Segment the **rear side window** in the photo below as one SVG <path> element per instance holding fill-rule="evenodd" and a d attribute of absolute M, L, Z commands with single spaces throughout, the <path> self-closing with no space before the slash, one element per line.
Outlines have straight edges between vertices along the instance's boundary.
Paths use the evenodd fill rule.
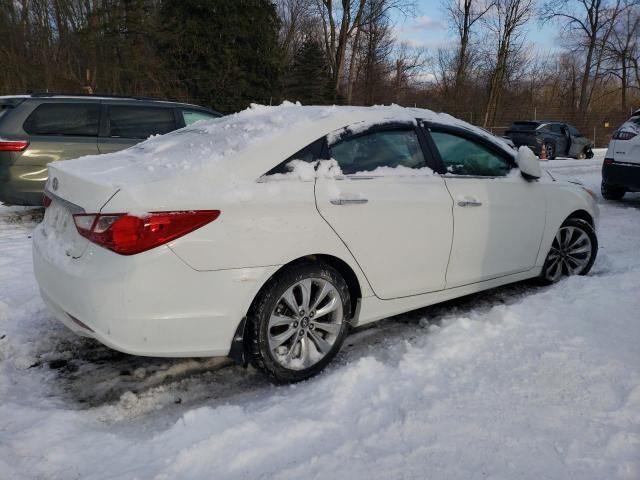
<path fill-rule="evenodd" d="M 549 127 L 550 131 L 557 134 L 561 134 L 563 133 L 562 126 L 558 124 L 550 124 Z"/>
<path fill-rule="evenodd" d="M 100 105 L 87 103 L 46 103 L 39 106 L 34 110 L 24 123 L 23 127 L 26 132 L 32 135 L 92 136 L 97 136 L 98 132 Z"/>
<path fill-rule="evenodd" d="M 478 143 L 456 135 L 442 132 L 436 132 L 432 131 L 431 135 L 439 152 L 447 172 L 454 175 L 483 176 L 504 176 L 508 174 L 511 168 L 506 160 Z"/>
<path fill-rule="evenodd" d="M 570 134 L 573 136 L 578 137 L 582 136 L 582 134 L 574 127 L 570 125 L 568 125 L 568 129 Z"/>
<path fill-rule="evenodd" d="M 411 168 L 421 168 L 426 166 L 425 160 L 415 130 L 390 130 L 388 131 L 375 132 L 356 137 L 348 138 L 330 147 L 330 156 L 337 161 L 344 174 L 352 174 L 357 172 L 372 171 L 379 167 L 387 167 L 394 168 L 400 166 Z"/>
<path fill-rule="evenodd" d="M 218 116 L 207 113 L 202 111 L 190 110 L 181 110 L 181 114 L 182 114 L 185 126 L 188 126 L 198 121 L 203 120 L 208 120 L 218 118 Z"/>
<path fill-rule="evenodd" d="M 112 105 L 109 108 L 109 136 L 126 138 L 145 139 L 152 135 L 167 133 L 176 129 L 174 114 L 172 108 L 145 107 Z"/>
<path fill-rule="evenodd" d="M 10 105 L 6 105 L 0 104 L 0 118 L 4 117 L 3 116 L 11 107 Z"/>

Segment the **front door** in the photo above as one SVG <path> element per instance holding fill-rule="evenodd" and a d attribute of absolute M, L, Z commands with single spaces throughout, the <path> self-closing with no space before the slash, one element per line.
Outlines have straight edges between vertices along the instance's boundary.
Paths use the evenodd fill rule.
<path fill-rule="evenodd" d="M 545 201 L 537 182 L 525 180 L 509 159 L 498 150 L 473 135 L 432 128 L 430 134 L 446 170 L 443 176 L 453 199 L 454 237 L 446 278 L 446 287 L 450 288 L 483 281 L 528 270 L 534 267 L 540 245 L 545 223 Z"/>

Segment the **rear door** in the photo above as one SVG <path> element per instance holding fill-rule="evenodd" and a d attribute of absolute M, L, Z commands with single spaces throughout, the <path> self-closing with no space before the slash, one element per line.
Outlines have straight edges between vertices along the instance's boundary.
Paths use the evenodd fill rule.
<path fill-rule="evenodd" d="M 104 103 L 102 125 L 98 142 L 99 153 L 108 153 L 125 149 L 142 141 L 153 135 L 164 134 L 174 130 L 178 127 L 176 120 L 176 115 L 173 107 L 160 105 L 156 106 L 138 105 L 130 103 Z"/>
<path fill-rule="evenodd" d="M 525 180 L 506 153 L 470 132 L 460 129 L 432 125 L 427 126 L 435 153 L 441 163 L 441 167 L 446 185 L 453 199 L 454 237 L 446 278 L 446 287 L 450 288 L 479 282 L 531 269 L 535 264 L 545 224 L 546 203 L 538 182 Z"/>
<path fill-rule="evenodd" d="M 569 149 L 570 141 L 568 133 L 565 126 L 560 124 L 550 124 L 548 127 L 550 131 L 553 135 L 555 146 L 555 156 L 560 157 L 566 157 L 569 153 Z"/>
<path fill-rule="evenodd" d="M 344 175 L 338 178 L 318 177 L 316 185 L 316 201 L 319 212 L 341 238 L 362 269 L 377 296 L 383 300 L 444 289 L 446 268 L 453 236 L 452 201 L 442 178 L 429 169 L 432 160 L 425 155 L 422 134 L 411 124 L 389 124 L 351 135 L 348 130 L 329 137 L 341 139 L 329 146 L 328 156 L 337 161 Z"/>
<path fill-rule="evenodd" d="M 100 117 L 100 103 L 64 101 L 66 102 L 46 102 L 39 104 L 26 119 L 23 125 L 23 129 L 29 136 L 28 140 L 31 144 L 16 163 L 22 165 L 36 165 L 43 166 L 54 161 L 71 159 L 86 155 L 98 154 L 97 139 Z"/>
<path fill-rule="evenodd" d="M 567 136 L 570 138 L 569 143 L 570 147 L 567 155 L 576 158 L 582 158 L 585 156 L 587 148 L 592 142 L 586 137 L 576 128 L 570 125 L 566 125 Z"/>

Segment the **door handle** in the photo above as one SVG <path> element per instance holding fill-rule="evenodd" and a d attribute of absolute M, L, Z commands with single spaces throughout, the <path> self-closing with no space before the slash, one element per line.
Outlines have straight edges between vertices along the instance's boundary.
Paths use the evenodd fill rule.
<path fill-rule="evenodd" d="M 334 205 L 339 205 L 360 204 L 366 204 L 369 200 L 365 198 L 339 198 L 337 199 L 332 199 L 331 198 L 330 203 Z"/>
<path fill-rule="evenodd" d="M 475 200 L 461 200 L 457 202 L 459 207 L 477 207 L 482 205 L 482 202 Z"/>

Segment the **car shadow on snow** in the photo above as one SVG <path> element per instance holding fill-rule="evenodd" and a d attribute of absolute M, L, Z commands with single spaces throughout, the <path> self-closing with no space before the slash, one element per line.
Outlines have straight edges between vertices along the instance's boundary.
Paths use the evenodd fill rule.
<path fill-rule="evenodd" d="M 131 404 L 131 398 L 148 403 L 152 406 L 135 412 L 133 416 L 163 407 L 172 406 L 181 410 L 205 404 L 220 403 L 230 399 L 253 397 L 266 390 L 276 388 L 256 370 L 250 367 L 246 369 L 236 365 L 226 358 L 159 358 L 132 356 L 112 350 L 91 339 L 70 336 L 57 344 L 55 350 L 47 354 L 40 367 L 54 370 L 56 374 L 50 385 L 52 395 L 61 399 L 68 408 L 83 409 L 115 404 Z M 538 290 L 529 282 L 521 282 L 449 301 L 396 316 L 354 330 L 347 339 L 339 355 L 328 367 L 325 375 L 365 356 L 371 356 L 383 362 L 395 362 L 394 348 L 387 348 L 427 335 L 429 325 L 439 324 L 443 319 L 486 311 L 496 306 L 516 302 L 523 296 Z"/>

